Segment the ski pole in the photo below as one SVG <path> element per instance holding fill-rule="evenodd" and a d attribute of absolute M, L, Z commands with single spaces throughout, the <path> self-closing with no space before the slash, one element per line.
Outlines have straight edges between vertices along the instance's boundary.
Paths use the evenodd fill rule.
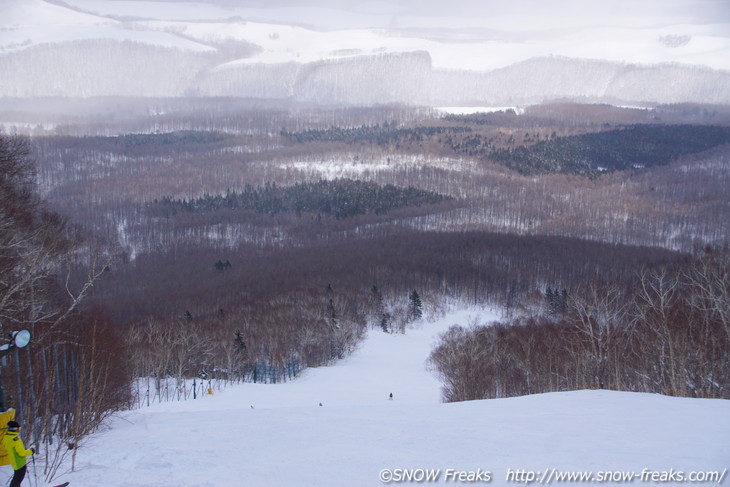
<path fill-rule="evenodd" d="M 33 468 L 33 476 L 35 480 L 35 483 L 36 487 L 38 486 L 38 481 L 36 465 L 35 460 L 35 455 L 36 451 L 34 447 L 33 449 L 33 453 L 31 456 L 31 460 Z M 29 483 L 32 484 L 32 483 L 29 477 Z"/>

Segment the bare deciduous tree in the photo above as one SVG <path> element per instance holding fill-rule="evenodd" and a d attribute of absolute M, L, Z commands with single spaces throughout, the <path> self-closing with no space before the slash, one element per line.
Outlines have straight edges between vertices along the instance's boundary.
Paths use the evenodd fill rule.
<path fill-rule="evenodd" d="M 628 336 L 631 332 L 630 324 L 626 318 L 628 311 L 628 303 L 626 293 L 615 283 L 604 283 L 593 281 L 583 288 L 579 288 L 571 294 L 568 304 L 569 310 L 566 318 L 573 326 L 589 367 L 592 385 L 599 388 L 622 389 L 620 366 L 621 362 L 626 359 Z"/>

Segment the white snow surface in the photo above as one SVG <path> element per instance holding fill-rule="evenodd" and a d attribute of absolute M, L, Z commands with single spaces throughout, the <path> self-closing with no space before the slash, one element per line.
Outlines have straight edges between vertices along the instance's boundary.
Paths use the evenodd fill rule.
<path fill-rule="evenodd" d="M 423 469 L 440 471 L 434 485 L 468 485 L 483 482 L 447 480 L 447 469 L 492 475 L 491 485 L 508 485 L 509 472 L 527 471 L 602 472 L 671 472 L 722 471 L 730 466 L 730 401 L 666 397 L 658 395 L 603 391 L 580 391 L 458 403 L 440 403 L 439 383 L 424 364 L 439 334 L 453 324 L 486 323 L 499 317 L 495 312 L 471 309 L 450 313 L 440 319 L 428 321 L 402 335 L 391 335 L 372 330 L 356 353 L 333 366 L 307 370 L 297 380 L 277 385 L 245 384 L 227 388 L 191 401 L 161 403 L 117 415 L 106 430 L 89 439 L 78 452 L 77 472 L 62 474 L 53 484 L 70 480 L 72 487 L 234 487 L 238 486 L 275 487 L 378 486 L 382 469 Z"/>

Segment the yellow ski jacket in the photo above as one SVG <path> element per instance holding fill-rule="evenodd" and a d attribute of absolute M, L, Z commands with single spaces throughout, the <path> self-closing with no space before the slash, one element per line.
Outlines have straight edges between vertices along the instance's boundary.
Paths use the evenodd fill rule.
<path fill-rule="evenodd" d="M 34 453 L 30 450 L 26 449 L 22 440 L 19 436 L 19 433 L 14 431 L 7 431 L 2 439 L 3 445 L 7 451 L 9 456 L 10 462 L 14 470 L 17 470 L 26 465 L 28 456 Z"/>

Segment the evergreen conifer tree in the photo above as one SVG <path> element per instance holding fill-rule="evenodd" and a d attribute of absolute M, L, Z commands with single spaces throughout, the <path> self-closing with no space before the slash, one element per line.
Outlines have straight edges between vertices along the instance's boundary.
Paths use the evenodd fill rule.
<path fill-rule="evenodd" d="M 419 295 L 416 290 L 413 290 L 409 297 L 409 315 L 412 320 L 416 320 L 422 318 L 422 303 Z"/>
<path fill-rule="evenodd" d="M 237 353 L 245 353 L 247 347 L 243 338 L 242 334 L 240 330 L 236 330 L 238 331 L 235 331 L 234 342 L 234 348 Z"/>
<path fill-rule="evenodd" d="M 380 326 L 384 332 L 389 333 L 391 332 L 390 318 L 390 314 L 386 312 L 385 307 L 383 296 L 377 286 L 374 284 L 371 290 L 374 299 L 375 315 L 376 319 L 379 319 L 378 326 Z"/>

